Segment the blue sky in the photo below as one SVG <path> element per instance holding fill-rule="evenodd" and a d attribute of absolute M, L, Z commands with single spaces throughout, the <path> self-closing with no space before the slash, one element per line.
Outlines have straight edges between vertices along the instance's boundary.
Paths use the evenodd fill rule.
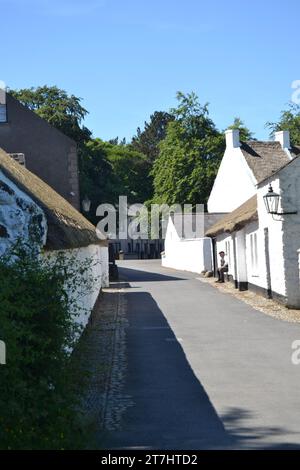
<path fill-rule="evenodd" d="M 300 0 L 242 0 L 211 0 L 84 0 L 1 0 L 1 36 L 3 41 L 0 79 L 13 89 L 41 85 L 55 85 L 83 98 L 83 104 L 90 113 L 85 123 L 95 135 L 107 140 L 116 136 L 130 138 L 154 110 L 166 110 L 175 105 L 176 90 L 185 92 L 196 91 L 202 103 L 210 102 L 210 113 L 219 129 L 223 129 L 232 123 L 234 116 L 240 116 L 260 140 L 269 137 L 264 123 L 269 120 L 276 120 L 291 98 L 292 92 L 291 83 L 300 78 L 299 45 L 299 24 Z"/>

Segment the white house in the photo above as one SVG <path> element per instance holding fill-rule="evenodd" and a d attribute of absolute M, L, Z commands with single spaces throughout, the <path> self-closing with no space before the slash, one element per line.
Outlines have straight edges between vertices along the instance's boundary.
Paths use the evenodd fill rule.
<path fill-rule="evenodd" d="M 289 135 L 288 131 L 283 131 L 275 133 L 275 141 L 254 141 L 240 142 L 238 130 L 228 130 L 225 132 L 226 140 L 226 149 L 217 174 L 208 202 L 208 212 L 223 212 L 227 213 L 232 211 L 256 193 L 256 185 L 262 180 L 270 175 L 292 159 L 297 149 L 291 149 Z"/>
<path fill-rule="evenodd" d="M 251 288 L 268 296 L 276 298 L 291 307 L 300 308 L 299 256 L 300 238 L 300 147 L 291 146 L 288 131 L 275 133 L 275 142 L 254 142 L 240 143 L 238 131 L 227 131 L 226 136 L 227 147 L 209 199 L 209 208 L 216 211 L 227 210 L 232 211 L 207 230 L 205 234 L 213 239 L 214 260 L 220 250 L 225 251 L 229 265 L 229 276 L 240 290 Z M 269 190 L 270 183 L 274 193 L 278 195 L 279 205 L 275 215 L 268 213 L 265 203 L 265 197 Z"/>
<path fill-rule="evenodd" d="M 84 327 L 88 321 L 89 315 L 93 309 L 101 288 L 108 285 L 108 250 L 107 241 L 98 239 L 95 227 L 67 201 L 39 178 L 14 160 L 0 148 L 0 256 L 8 252 L 10 247 L 20 238 L 25 242 L 32 240 L 33 234 L 42 256 L 50 255 L 54 259 L 58 252 L 63 252 L 67 259 L 77 260 L 79 264 L 86 260 L 92 260 L 91 275 L 95 279 L 88 294 L 79 301 L 82 314 L 77 320 Z M 82 277 L 83 282 L 86 278 L 86 272 Z"/>
<path fill-rule="evenodd" d="M 213 270 L 213 260 L 212 243 L 211 238 L 203 236 L 205 231 L 218 220 L 224 216 L 224 214 L 214 214 L 203 213 L 192 216 L 189 214 L 175 214 L 169 217 L 166 233 L 165 242 L 165 250 L 162 254 L 162 266 L 175 269 L 189 271 L 199 273 Z M 196 216 L 199 217 L 199 222 L 198 232 L 191 233 L 193 230 L 185 230 L 185 227 L 191 227 Z"/>

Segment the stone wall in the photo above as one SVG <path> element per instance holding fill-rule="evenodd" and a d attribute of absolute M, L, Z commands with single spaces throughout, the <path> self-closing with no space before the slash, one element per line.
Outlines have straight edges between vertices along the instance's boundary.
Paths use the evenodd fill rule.
<path fill-rule="evenodd" d="M 21 242 L 34 244 L 38 247 L 42 246 L 46 243 L 47 225 L 46 218 L 41 208 L 28 196 L 23 192 L 14 184 L 0 170 L 0 255 L 5 254 L 20 238 Z"/>

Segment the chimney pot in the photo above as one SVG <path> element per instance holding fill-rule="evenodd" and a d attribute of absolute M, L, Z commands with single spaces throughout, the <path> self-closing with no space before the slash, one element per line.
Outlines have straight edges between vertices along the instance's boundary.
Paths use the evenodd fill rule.
<path fill-rule="evenodd" d="M 225 131 L 226 143 L 226 148 L 236 148 L 240 147 L 239 129 L 227 129 L 229 130 Z"/>
<path fill-rule="evenodd" d="M 290 149 L 290 135 L 289 131 L 288 131 L 284 130 L 286 131 L 281 131 L 275 132 L 275 141 L 276 141 L 280 143 L 282 148 L 285 149 Z"/>

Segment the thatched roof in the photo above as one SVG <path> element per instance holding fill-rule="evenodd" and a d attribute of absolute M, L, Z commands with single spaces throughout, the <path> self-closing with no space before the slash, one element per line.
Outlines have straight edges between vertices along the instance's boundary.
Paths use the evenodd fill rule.
<path fill-rule="evenodd" d="M 282 148 L 280 143 L 276 141 L 267 142 L 261 141 L 248 141 L 246 142 L 242 142 L 240 147 L 246 161 L 253 173 L 258 183 L 270 176 L 290 161 L 290 160 L 287 154 Z"/>
<path fill-rule="evenodd" d="M 222 233 L 229 232 L 230 233 L 238 230 L 242 228 L 247 224 L 253 221 L 258 220 L 257 207 L 257 196 L 255 195 L 248 200 L 232 212 L 228 214 L 207 230 L 205 235 L 208 236 L 213 237 Z"/>
<path fill-rule="evenodd" d="M 95 227 L 79 212 L 67 201 L 42 180 L 23 166 L 16 162 L 0 148 L 0 170 L 24 192 L 30 196 L 43 210 L 46 216 L 48 228 L 45 249 L 49 250 L 53 250 L 77 248 L 87 246 L 91 244 L 107 244 L 106 240 L 101 240 L 97 237 Z"/>
<path fill-rule="evenodd" d="M 293 147 L 293 151 L 292 156 L 293 156 L 292 160 L 290 160 L 276 171 L 271 174 L 273 175 L 270 175 L 259 182 L 258 185 L 263 184 L 265 184 L 266 181 L 273 176 L 277 175 L 279 173 L 285 168 L 290 165 L 291 165 L 300 158 L 300 149 L 298 146 L 298 153 L 296 153 L 297 151 L 297 147 Z"/>

